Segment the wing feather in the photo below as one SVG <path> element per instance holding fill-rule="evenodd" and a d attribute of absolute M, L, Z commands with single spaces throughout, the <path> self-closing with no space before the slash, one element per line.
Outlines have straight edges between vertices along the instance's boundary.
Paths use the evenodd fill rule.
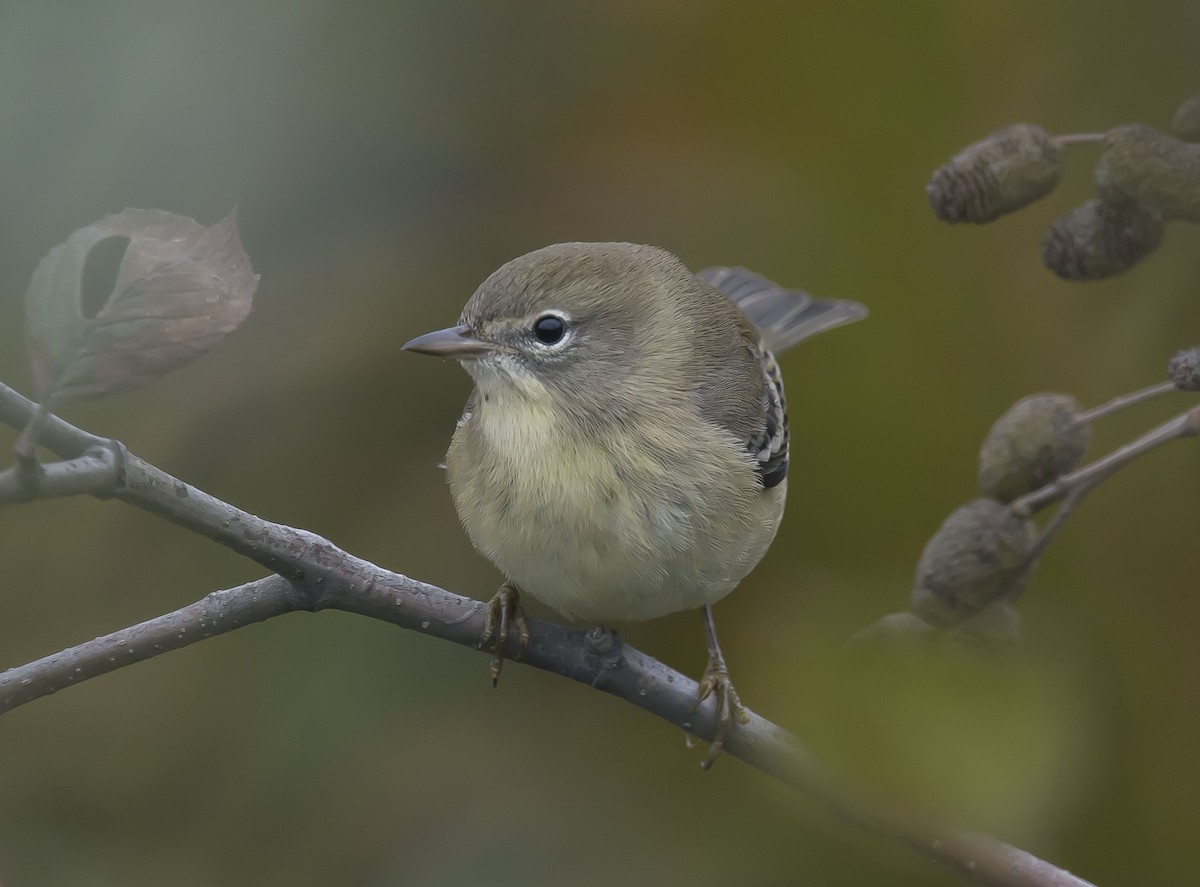
<path fill-rule="evenodd" d="M 713 267 L 702 270 L 696 276 L 725 294 L 736 304 L 760 332 L 770 350 L 779 353 L 807 338 L 829 329 L 865 318 L 869 312 L 862 304 L 850 300 L 816 299 L 803 291 L 786 289 L 745 268 Z"/>

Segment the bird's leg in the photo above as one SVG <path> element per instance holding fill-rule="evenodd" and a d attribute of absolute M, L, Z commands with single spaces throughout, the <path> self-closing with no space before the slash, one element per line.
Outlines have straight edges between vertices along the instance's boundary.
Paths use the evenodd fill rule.
<path fill-rule="evenodd" d="M 489 641 L 494 641 L 490 670 L 494 688 L 497 684 L 501 671 L 510 632 L 510 624 L 516 627 L 518 645 L 515 659 L 521 659 L 530 638 L 530 630 L 519 601 L 519 590 L 507 581 L 488 602 L 484 629 L 479 644 L 479 649 L 485 649 Z"/>
<path fill-rule="evenodd" d="M 743 724 L 748 722 L 749 718 L 741 704 L 737 693 L 729 677 L 728 670 L 717 639 L 711 606 L 705 605 L 703 612 L 708 652 L 708 662 L 699 686 L 699 696 L 693 710 L 715 693 L 716 709 L 716 731 L 707 756 L 701 765 L 703 769 L 708 769 L 721 752 L 735 720 Z"/>

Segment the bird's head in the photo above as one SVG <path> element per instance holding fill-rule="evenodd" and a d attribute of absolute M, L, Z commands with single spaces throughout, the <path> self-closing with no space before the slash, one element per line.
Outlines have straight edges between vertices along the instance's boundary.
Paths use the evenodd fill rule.
<path fill-rule="evenodd" d="M 647 351 L 670 351 L 678 308 L 671 294 L 696 287 L 696 280 L 678 260 L 659 248 L 621 243 L 568 243 L 545 247 L 508 262 L 488 277 L 465 305 L 457 326 L 419 336 L 403 346 L 406 350 L 459 360 L 474 379 L 482 395 L 552 397 L 568 408 L 581 405 L 590 410 L 618 408 L 621 391 L 630 389 L 629 381 L 649 371 Z"/>

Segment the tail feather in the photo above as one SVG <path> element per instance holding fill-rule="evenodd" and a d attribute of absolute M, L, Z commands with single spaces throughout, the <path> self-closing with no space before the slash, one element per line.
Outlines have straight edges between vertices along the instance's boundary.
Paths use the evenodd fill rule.
<path fill-rule="evenodd" d="M 785 289 L 759 275 L 744 268 L 711 267 L 701 271 L 695 276 L 726 294 L 736 304 L 761 333 L 768 347 L 777 354 L 807 338 L 829 329 L 865 318 L 869 312 L 862 304 L 848 300 L 815 299 L 805 292 Z"/>

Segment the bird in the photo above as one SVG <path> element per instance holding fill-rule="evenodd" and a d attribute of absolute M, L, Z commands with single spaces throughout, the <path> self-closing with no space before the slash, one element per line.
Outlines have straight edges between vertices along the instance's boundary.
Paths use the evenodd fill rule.
<path fill-rule="evenodd" d="M 488 605 L 480 647 L 493 646 L 492 681 L 497 682 L 510 634 L 517 633 L 518 658 L 531 636 L 519 599 L 527 594 L 571 620 L 603 624 L 644 621 L 687 610 L 702 609 L 708 656 L 695 705 L 716 695 L 716 732 L 703 766 L 707 769 L 722 750 L 734 724 L 747 719 L 716 636 L 712 607 L 734 589 L 767 553 L 782 519 L 787 491 L 790 433 L 782 375 L 774 355 L 815 334 L 865 317 L 868 309 L 853 300 L 818 299 L 780 286 L 742 267 L 711 267 L 694 274 L 674 255 L 653 245 L 573 242 L 546 246 L 509 261 L 487 277 L 465 304 L 457 325 L 416 337 L 402 346 L 406 351 L 458 360 L 475 383 L 444 460 L 451 496 L 470 541 L 506 578 Z"/>

